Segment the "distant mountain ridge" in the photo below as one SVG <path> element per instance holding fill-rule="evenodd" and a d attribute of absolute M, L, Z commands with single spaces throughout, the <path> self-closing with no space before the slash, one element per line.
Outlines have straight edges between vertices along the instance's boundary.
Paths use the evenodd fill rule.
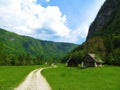
<path fill-rule="evenodd" d="M 30 64 L 34 64 L 35 62 L 37 63 L 35 64 L 40 64 L 40 62 L 51 61 L 56 61 L 72 50 L 77 46 L 78 46 L 78 45 L 71 43 L 62 43 L 58 42 L 46 41 L 35 39 L 31 37 L 23 36 L 18 35 L 14 33 L 6 31 L 7 30 L 0 29 L 0 54 L 1 52 L 0 59 L 0 64 L 8 64 L 10 65 L 12 61 L 15 64 L 20 64 L 18 63 L 27 59 L 25 58 L 31 58 L 31 60 L 27 63 Z M 33 61 L 37 58 L 39 63 L 36 62 L 37 61 Z M 17 59 L 21 59 L 24 58 L 23 60 L 19 60 Z M 26 61 L 25 62 L 22 64 L 26 64 Z M 6 58 L 6 62 L 5 60 Z M 14 58 L 14 62 L 13 60 Z"/>

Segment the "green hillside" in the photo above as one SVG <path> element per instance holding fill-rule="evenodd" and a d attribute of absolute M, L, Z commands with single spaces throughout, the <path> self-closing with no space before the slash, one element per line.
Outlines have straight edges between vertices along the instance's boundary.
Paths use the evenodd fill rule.
<path fill-rule="evenodd" d="M 90 27 L 89 30 L 88 34 L 87 39 L 83 44 L 79 46 L 75 49 L 69 54 L 65 57 L 64 56 L 63 61 L 65 61 L 71 56 L 76 60 L 80 63 L 85 54 L 90 53 L 94 53 L 98 55 L 104 62 L 104 63 L 112 65 L 120 65 L 120 22 L 120 1 L 118 0 L 106 0 L 105 2 L 98 13 L 98 14 L 93 22 Z"/>
<path fill-rule="evenodd" d="M 0 29 L 0 64 L 3 65 L 15 65 L 32 64 L 41 64 L 47 61 L 48 62 L 57 61 L 67 53 L 74 49 L 77 45 L 76 44 L 68 43 L 62 43 L 47 41 L 38 40 L 31 37 L 17 35 L 17 34 L 6 31 L 2 29 Z"/>

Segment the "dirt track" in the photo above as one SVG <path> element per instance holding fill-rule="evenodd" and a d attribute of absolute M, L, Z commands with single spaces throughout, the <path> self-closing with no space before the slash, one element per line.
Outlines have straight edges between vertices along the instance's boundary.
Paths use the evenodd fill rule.
<path fill-rule="evenodd" d="M 44 69 L 48 69 L 46 68 L 40 68 L 42 69 L 37 69 L 31 72 L 21 84 L 16 88 L 13 90 L 51 90 L 51 88 L 49 84 L 47 82 L 45 78 L 41 75 L 41 71 Z"/>

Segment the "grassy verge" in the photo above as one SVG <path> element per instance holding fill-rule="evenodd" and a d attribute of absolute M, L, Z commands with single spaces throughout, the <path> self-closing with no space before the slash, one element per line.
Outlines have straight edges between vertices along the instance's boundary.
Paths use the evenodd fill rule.
<path fill-rule="evenodd" d="M 120 67 L 110 66 L 106 66 L 99 68 L 89 68 L 83 69 L 77 68 L 73 68 L 62 66 L 60 66 L 60 67 L 48 69 L 42 71 L 42 73 L 47 79 L 53 89 L 54 90 L 120 90 L 120 74 L 119 70 L 120 72 Z"/>
<path fill-rule="evenodd" d="M 41 65 L 43 66 L 0 66 L 0 90 L 12 90 L 23 81 L 28 74 L 33 70 L 38 68 L 45 67 L 45 65 Z"/>

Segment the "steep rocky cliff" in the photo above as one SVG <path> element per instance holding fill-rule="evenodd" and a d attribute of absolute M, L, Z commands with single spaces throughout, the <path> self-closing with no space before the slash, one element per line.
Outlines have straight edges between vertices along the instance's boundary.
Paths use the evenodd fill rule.
<path fill-rule="evenodd" d="M 96 32 L 97 32 L 102 29 L 106 26 L 108 27 L 114 20 L 119 18 L 120 16 L 120 0 L 106 0 L 105 2 L 98 13 L 98 14 L 95 19 L 94 21 L 91 25 L 89 29 L 88 35 L 87 38 L 88 39 L 96 34 Z"/>
<path fill-rule="evenodd" d="M 83 44 L 79 46 L 75 49 L 67 56 L 63 59 L 63 61 L 67 60 L 70 57 L 72 57 L 72 60 L 78 60 L 76 61 L 81 62 L 83 57 L 88 53 L 94 53 L 100 57 L 104 62 L 104 63 L 109 64 L 116 65 L 120 65 L 120 0 L 106 0 L 105 2 L 98 13 L 95 19 L 91 25 L 89 29 L 89 30 L 88 34 L 87 39 Z"/>

